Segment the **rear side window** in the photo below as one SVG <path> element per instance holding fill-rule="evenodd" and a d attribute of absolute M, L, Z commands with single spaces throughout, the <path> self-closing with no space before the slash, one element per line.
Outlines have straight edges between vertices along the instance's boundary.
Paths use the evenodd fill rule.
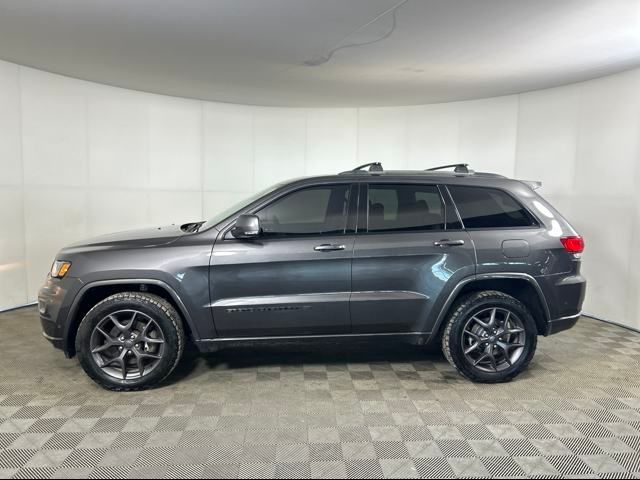
<path fill-rule="evenodd" d="M 458 186 L 447 186 L 450 192 L 461 216 L 465 228 L 510 228 L 534 226 L 538 224 L 531 214 L 518 202 L 508 194 L 500 190 L 489 188 Z"/>
<path fill-rule="evenodd" d="M 332 185 L 334 186 L 313 187 L 304 189 L 288 194 L 262 209 L 257 214 L 260 220 L 263 233 L 268 236 L 343 234 L 345 230 L 350 185 Z"/>
<path fill-rule="evenodd" d="M 440 230 L 444 229 L 445 208 L 437 186 L 404 184 L 400 185 L 388 185 L 370 184 L 368 191 L 368 232 L 374 232 Z"/>

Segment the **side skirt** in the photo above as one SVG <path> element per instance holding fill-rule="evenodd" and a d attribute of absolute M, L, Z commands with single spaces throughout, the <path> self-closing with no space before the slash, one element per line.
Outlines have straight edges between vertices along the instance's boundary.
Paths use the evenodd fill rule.
<path fill-rule="evenodd" d="M 360 334 L 314 335 L 286 336 L 252 337 L 221 338 L 201 340 L 194 342 L 202 353 L 214 352 L 222 348 L 270 344 L 271 345 L 285 345 L 310 343 L 339 344 L 347 344 L 358 342 L 375 344 L 380 342 L 389 343 L 387 342 L 408 343 L 418 345 L 426 345 L 431 337 L 431 333 L 417 332 L 407 332 L 403 333 L 382 333 Z"/>

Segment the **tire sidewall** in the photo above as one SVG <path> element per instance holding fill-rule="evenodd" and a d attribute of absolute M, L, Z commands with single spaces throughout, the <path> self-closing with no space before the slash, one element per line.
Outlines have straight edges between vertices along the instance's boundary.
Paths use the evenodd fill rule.
<path fill-rule="evenodd" d="M 81 322 L 76 339 L 76 352 L 81 365 L 87 374 L 99 384 L 114 389 L 133 389 L 151 386 L 165 378 L 174 369 L 180 350 L 180 343 L 179 334 L 173 321 L 164 309 L 150 298 L 140 295 L 130 295 L 123 294 L 110 297 L 99 303 L 90 310 Z M 162 331 L 165 340 L 164 355 L 152 372 L 140 378 L 125 380 L 115 378 L 109 375 L 98 366 L 90 351 L 90 342 L 92 333 L 97 324 L 108 314 L 127 309 L 140 311 L 153 319 Z"/>
<path fill-rule="evenodd" d="M 527 367 L 535 352 L 537 341 L 537 327 L 535 321 L 525 306 L 515 298 L 502 294 L 478 294 L 470 297 L 460 305 L 455 314 L 449 335 L 449 351 L 457 369 L 466 376 L 471 379 L 483 382 L 492 382 L 509 381 Z M 525 346 L 522 355 L 512 366 L 499 372 L 485 372 L 471 365 L 464 354 L 462 343 L 463 330 L 469 318 L 480 311 L 495 307 L 506 309 L 518 316 L 522 322 L 525 329 Z"/>

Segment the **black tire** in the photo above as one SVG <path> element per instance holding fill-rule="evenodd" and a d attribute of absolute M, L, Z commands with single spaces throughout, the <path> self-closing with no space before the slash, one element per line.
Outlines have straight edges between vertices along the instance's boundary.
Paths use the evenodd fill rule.
<path fill-rule="evenodd" d="M 510 381 L 527 368 L 535 352 L 537 344 L 537 327 L 534 319 L 525 305 L 513 297 L 502 292 L 486 290 L 472 293 L 463 297 L 453 306 L 452 311 L 446 321 L 442 339 L 442 348 L 444 355 L 460 374 L 475 382 L 484 383 L 498 383 Z M 502 312 L 511 312 L 512 317 L 505 318 L 519 319 L 523 332 L 518 333 L 519 341 L 525 345 L 517 349 L 517 360 L 502 361 L 500 371 L 487 371 L 488 367 L 475 366 L 469 356 L 465 354 L 464 342 L 469 340 L 469 334 L 463 334 L 473 317 L 494 308 Z M 493 352 L 498 352 L 497 347 L 486 347 L 487 343 L 479 343 L 483 346 L 476 348 L 478 358 L 483 355 L 487 348 L 493 348 Z M 488 337 L 481 338 L 488 342 Z"/>
<path fill-rule="evenodd" d="M 181 318 L 171 304 L 159 296 L 147 293 L 135 292 L 123 292 L 112 295 L 95 305 L 85 316 L 79 326 L 75 344 L 77 355 L 82 367 L 89 377 L 101 386 L 107 389 L 117 391 L 130 391 L 141 390 L 153 387 L 168 377 L 178 364 L 182 356 L 185 343 L 185 336 Z M 92 336 L 97 326 L 109 315 L 124 311 L 138 311 L 143 318 L 149 318 L 153 320 L 154 329 L 159 329 L 163 337 L 162 353 L 148 374 L 141 368 L 142 374 L 137 378 L 117 378 L 109 374 L 99 366 L 91 347 Z"/>

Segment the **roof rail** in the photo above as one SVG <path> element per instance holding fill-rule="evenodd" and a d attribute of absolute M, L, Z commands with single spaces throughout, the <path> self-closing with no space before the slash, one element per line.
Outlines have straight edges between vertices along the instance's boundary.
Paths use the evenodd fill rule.
<path fill-rule="evenodd" d="M 358 173 L 364 173 L 368 172 L 373 173 L 379 173 L 384 171 L 381 162 L 372 162 L 370 163 L 364 164 L 357 167 L 352 170 L 346 171 L 341 174 Z M 366 171 L 363 169 L 370 167 Z"/>
<path fill-rule="evenodd" d="M 426 169 L 425 171 L 436 171 L 450 168 L 454 168 L 454 172 L 457 173 L 463 173 L 467 174 L 469 173 L 473 173 L 473 171 L 468 168 L 468 164 L 464 163 L 459 163 L 461 164 L 453 164 L 435 167 Z"/>

